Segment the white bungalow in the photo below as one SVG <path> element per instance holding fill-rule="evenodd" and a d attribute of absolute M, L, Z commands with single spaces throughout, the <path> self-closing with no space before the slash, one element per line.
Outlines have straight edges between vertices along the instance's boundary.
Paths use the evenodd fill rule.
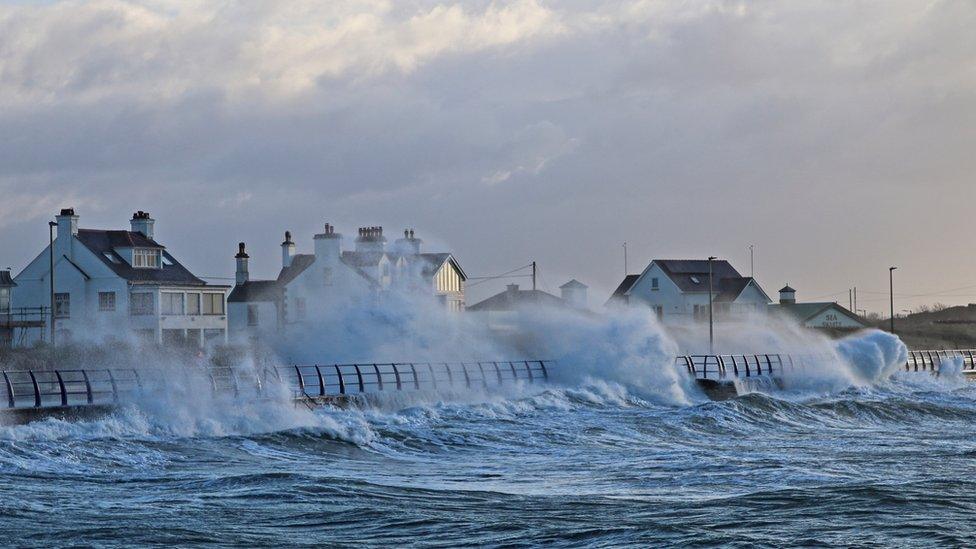
<path fill-rule="evenodd" d="M 869 327 L 861 317 L 835 302 L 813 302 L 797 303 L 796 298 L 796 290 L 787 285 L 779 291 L 779 303 L 769 305 L 771 314 L 791 318 L 807 328 L 833 332 L 849 332 L 865 329 Z"/>
<path fill-rule="evenodd" d="M 638 275 L 627 275 L 606 304 L 624 304 L 648 306 L 654 310 L 660 320 L 667 322 L 696 321 L 706 321 L 708 317 L 709 295 L 709 260 L 665 260 L 655 259 Z M 771 300 L 755 280 L 750 277 L 743 277 L 726 260 L 713 260 L 711 264 L 712 282 L 712 299 L 716 320 L 726 320 L 743 317 L 749 314 L 764 313 Z"/>
<path fill-rule="evenodd" d="M 14 278 L 16 288 L 11 300 L 13 309 L 43 308 L 52 306 L 50 262 L 54 262 L 54 283 L 53 298 L 55 335 L 58 339 L 90 341 L 123 340 L 132 335 L 159 343 L 202 345 L 207 342 L 226 341 L 227 321 L 224 302 L 227 286 L 210 285 L 192 274 L 163 246 L 154 240 L 154 220 L 145 212 L 136 212 L 131 221 L 131 230 L 96 230 L 78 228 L 78 217 L 73 209 L 63 209 L 57 217 L 57 235 L 52 248 L 47 247 Z M 21 344 L 30 345 L 43 337 L 43 331 L 32 330 L 14 338 Z"/>

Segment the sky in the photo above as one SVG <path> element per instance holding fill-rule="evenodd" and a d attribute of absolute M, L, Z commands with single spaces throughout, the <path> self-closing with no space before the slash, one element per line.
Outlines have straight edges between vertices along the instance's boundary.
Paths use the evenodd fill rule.
<path fill-rule="evenodd" d="M 860 308 L 886 310 L 889 266 L 895 265 L 896 308 L 976 302 L 976 256 L 973 241 L 976 189 L 976 1 L 666 1 L 514 0 L 482 1 L 366 0 L 314 2 L 98 0 L 90 2 L 0 2 L 0 266 L 21 270 L 47 243 L 46 223 L 62 207 L 76 207 L 82 228 L 125 228 L 134 210 L 151 212 L 159 241 L 192 270 L 217 282 L 233 275 L 237 241 L 247 242 L 253 277 L 275 277 L 284 230 L 292 230 L 300 252 L 312 252 L 312 236 L 328 221 L 352 239 L 358 226 L 381 225 L 393 235 L 411 226 L 431 249 L 450 249 L 471 277 L 494 275 L 537 260 L 541 287 L 553 291 L 572 277 L 589 285 L 591 305 L 600 306 L 624 274 L 622 243 L 627 243 L 630 272 L 639 272 L 652 258 L 727 258 L 748 276 L 750 244 L 755 248 L 756 277 L 771 296 L 788 282 L 802 300 L 848 301 L 848 288 L 858 286 Z M 469 304 L 503 287 L 501 280 L 471 286 Z"/>

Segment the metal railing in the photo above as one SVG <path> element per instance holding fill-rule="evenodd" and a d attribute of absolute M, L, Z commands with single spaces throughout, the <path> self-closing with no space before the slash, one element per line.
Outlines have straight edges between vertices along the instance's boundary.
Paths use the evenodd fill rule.
<path fill-rule="evenodd" d="M 942 363 L 949 360 L 954 360 L 962 359 L 962 372 L 976 372 L 976 350 L 968 349 L 964 350 L 926 350 L 910 351 L 908 359 L 905 368 L 906 371 L 925 371 L 938 373 L 942 367 Z"/>
<path fill-rule="evenodd" d="M 479 388 L 519 382 L 534 382 L 548 380 L 553 361 L 528 361 L 432 362 L 276 366 L 266 369 L 257 374 L 226 367 L 182 371 L 192 383 L 209 385 L 209 390 L 216 394 L 263 397 L 269 384 L 284 384 L 296 398 L 333 397 L 391 391 L 430 390 L 452 387 Z M 51 408 L 114 404 L 125 394 L 171 380 L 173 372 L 154 371 L 150 372 L 133 369 L 67 369 L 46 371 L 24 370 L 0 371 L 0 409 Z"/>
<path fill-rule="evenodd" d="M 474 388 L 496 386 L 508 383 L 546 381 L 553 361 L 532 360 L 528 361 L 419 362 L 397 363 L 355 363 L 347 364 L 279 366 L 270 369 L 276 380 L 290 386 L 295 397 L 329 397 L 404 390 L 433 390 L 452 387 Z"/>

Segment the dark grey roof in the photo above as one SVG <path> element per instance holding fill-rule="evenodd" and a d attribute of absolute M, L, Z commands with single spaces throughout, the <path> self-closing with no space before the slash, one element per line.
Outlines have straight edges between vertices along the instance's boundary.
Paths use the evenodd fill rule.
<path fill-rule="evenodd" d="M 353 251 L 343 251 L 341 257 L 343 262 L 349 265 L 359 267 L 377 266 L 385 255 L 385 252 L 379 251 L 359 252 Z"/>
<path fill-rule="evenodd" d="M 588 286 L 582 283 L 575 279 L 571 279 L 571 280 L 559 287 L 562 289 L 565 288 L 588 288 Z"/>
<path fill-rule="evenodd" d="M 290 265 L 282 269 L 279 273 L 277 281 L 282 287 L 290 282 L 310 266 L 315 260 L 314 255 L 308 254 L 297 254 L 292 257 Z"/>
<path fill-rule="evenodd" d="M 808 303 L 787 303 L 769 304 L 771 310 L 789 314 L 802 322 L 810 319 L 829 309 L 833 309 L 865 326 L 867 325 L 862 318 L 835 302 L 810 302 Z"/>
<path fill-rule="evenodd" d="M 204 281 L 195 276 L 166 251 L 162 251 L 163 257 L 173 265 L 164 264 L 159 268 L 134 268 L 114 252 L 113 248 L 132 247 L 164 249 L 164 247 L 138 232 L 80 229 L 76 237 L 117 275 L 133 283 L 155 284 L 206 285 Z M 117 262 L 105 257 L 106 252 L 116 258 Z"/>
<path fill-rule="evenodd" d="M 640 275 L 626 275 L 624 279 L 616 289 L 611 296 L 610 300 L 617 298 L 622 298 L 630 289 L 634 284 L 640 277 Z"/>
<path fill-rule="evenodd" d="M 235 286 L 228 297 L 228 302 L 279 302 L 282 298 L 283 294 L 280 286 L 277 280 L 253 280 Z"/>
<path fill-rule="evenodd" d="M 444 263 L 450 261 L 457 270 L 462 280 L 467 280 L 466 274 L 451 253 L 423 253 L 415 256 L 425 263 L 422 269 L 422 274 L 426 276 L 432 276 L 439 270 Z"/>
<path fill-rule="evenodd" d="M 708 284 L 709 262 L 705 260 L 653 260 L 671 280 L 684 292 L 708 292 Z M 719 290 L 722 279 L 739 279 L 743 278 L 739 272 L 734 269 L 727 260 L 712 260 L 712 272 L 715 279 L 714 289 Z"/>
<path fill-rule="evenodd" d="M 506 290 L 468 307 L 467 311 L 511 311 L 522 307 L 541 306 L 570 307 L 563 299 L 540 290 Z"/>
<path fill-rule="evenodd" d="M 4 270 L 0 272 L 0 286 L 9 287 L 13 287 L 18 285 L 12 280 L 9 270 Z"/>
<path fill-rule="evenodd" d="M 797 291 L 788 285 L 786 285 L 781 289 L 778 291 L 782 293 L 786 292 L 790 292 L 794 293 Z"/>

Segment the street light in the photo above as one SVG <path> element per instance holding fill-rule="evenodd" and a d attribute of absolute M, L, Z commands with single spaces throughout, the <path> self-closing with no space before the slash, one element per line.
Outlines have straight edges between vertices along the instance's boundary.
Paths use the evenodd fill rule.
<path fill-rule="evenodd" d="M 713 273 L 712 264 L 713 260 L 718 259 L 714 256 L 708 257 L 709 279 L 709 353 L 710 355 L 714 354 L 714 340 L 713 317 Z"/>
<path fill-rule="evenodd" d="M 50 342 L 53 348 L 55 345 L 55 312 L 54 308 L 55 304 L 54 259 L 54 251 L 53 247 L 54 241 L 54 229 L 59 225 L 55 222 L 49 220 L 49 257 L 50 307 Z"/>
<path fill-rule="evenodd" d="M 894 315 L 893 292 L 893 271 L 897 269 L 896 265 L 889 267 L 889 277 L 890 299 L 890 331 L 893 335 L 895 333 L 894 324 Z"/>

